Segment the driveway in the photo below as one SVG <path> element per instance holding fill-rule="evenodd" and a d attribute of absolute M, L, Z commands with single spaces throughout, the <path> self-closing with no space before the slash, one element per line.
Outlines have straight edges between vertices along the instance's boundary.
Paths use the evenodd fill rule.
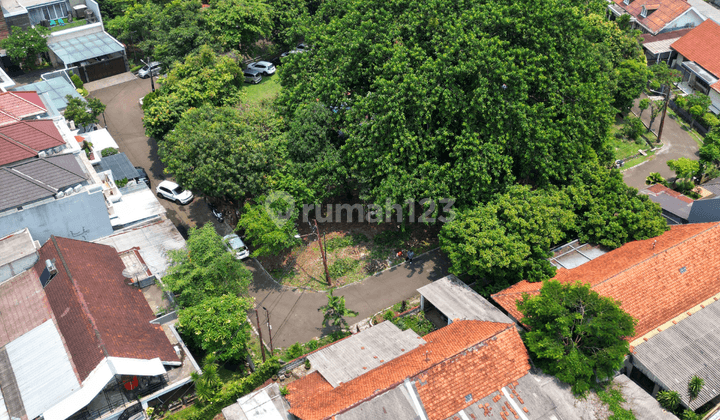
<path fill-rule="evenodd" d="M 319 308 L 327 304 L 327 293 L 288 288 L 280 285 L 267 275 L 256 261 L 252 260 L 247 265 L 253 273 L 253 281 L 250 292 L 256 300 L 256 305 L 260 310 L 263 340 L 269 344 L 268 331 L 264 307 L 269 311 L 273 345 L 276 348 L 285 348 L 297 342 L 302 343 L 331 332 L 322 326 L 323 315 Z M 417 289 L 447 275 L 448 262 L 438 250 L 416 257 L 412 264 L 405 263 L 391 268 L 364 280 L 335 290 L 334 294 L 346 297 L 346 308 L 360 313 L 356 318 L 346 318 L 350 324 L 357 322 L 397 303 L 417 295 Z M 250 318 L 257 329 L 256 318 L 253 313 Z"/>
<path fill-rule="evenodd" d="M 652 160 L 646 161 L 623 172 L 623 176 L 625 183 L 630 186 L 640 189 L 646 188 L 645 180 L 651 172 L 659 172 L 665 179 L 670 179 L 675 177 L 674 172 L 669 169 L 667 165 L 667 161 L 685 157 L 691 159 L 698 159 L 699 147 L 695 140 L 688 134 L 672 116 L 668 113 L 666 116 L 662 138 L 663 148 L 657 152 Z M 643 112 L 642 119 L 646 125 L 650 123 L 650 110 L 648 109 Z M 660 119 L 661 115 L 659 115 L 654 124 L 653 129 L 658 131 L 660 124 Z M 639 99 L 635 101 L 633 111 L 637 114 L 641 113 L 638 107 Z M 646 96 L 643 94 L 642 99 Z"/>
<path fill-rule="evenodd" d="M 157 144 L 155 140 L 147 138 L 142 123 L 142 111 L 139 105 L 139 99 L 151 91 L 150 80 L 133 78 L 129 81 L 100 89 L 91 92 L 91 96 L 96 97 L 107 106 L 104 117 L 100 123 L 107 123 L 107 128 L 117 143 L 121 152 L 125 153 L 133 164 L 144 168 L 151 180 L 151 188 L 155 188 L 159 182 L 173 177 L 163 173 L 164 167 L 157 155 Z M 193 202 L 187 205 L 179 205 L 164 199 L 158 198 L 167 211 L 167 216 L 175 225 L 183 236 L 187 239 L 187 228 L 195 226 L 200 226 L 211 221 L 219 234 L 224 235 L 230 233 L 232 229 L 228 225 L 218 223 L 211 214 L 207 205 L 202 198 L 196 197 Z"/>

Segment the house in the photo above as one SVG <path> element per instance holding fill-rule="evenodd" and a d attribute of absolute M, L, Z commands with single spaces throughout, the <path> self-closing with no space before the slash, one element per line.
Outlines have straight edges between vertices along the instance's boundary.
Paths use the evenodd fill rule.
<path fill-rule="evenodd" d="M 60 116 L 67 106 L 67 101 L 66 96 L 69 95 L 75 98 L 81 99 L 82 97 L 77 91 L 69 76 L 65 70 L 60 70 L 41 75 L 42 81 L 36 82 L 11 89 L 15 92 L 30 91 L 35 91 L 41 99 L 45 107 L 48 111 L 48 115 L 53 117 Z"/>
<path fill-rule="evenodd" d="M 694 200 L 661 184 L 655 184 L 639 192 L 639 194 L 643 194 L 648 196 L 650 200 L 660 205 L 662 209 L 662 214 L 670 225 L 688 223 L 689 216 L 694 205 Z"/>
<path fill-rule="evenodd" d="M 59 153 L 68 148 L 68 145 L 54 124 L 52 120 L 27 120 L 25 121 L 20 121 L 0 126 L 0 166 L 21 162 L 26 160 Z"/>
<path fill-rule="evenodd" d="M 670 65 L 672 61 L 677 58 L 677 53 L 673 51 L 670 47 L 673 43 L 689 32 L 693 28 L 687 28 L 656 34 L 646 33 L 641 35 L 642 40 L 641 42 L 647 61 L 648 65 L 658 64 L 662 62 Z"/>
<path fill-rule="evenodd" d="M 255 391 L 223 411 L 227 420 L 286 420 L 291 418 L 286 412 L 300 420 L 334 419 L 338 420 L 391 419 L 418 419 L 422 420 L 498 418 L 530 420 L 561 419 L 595 419 L 602 408 L 574 397 L 568 387 L 552 377 L 532 372 L 526 350 L 514 324 L 471 320 L 457 320 L 423 337 L 416 336 L 411 330 L 401 331 L 391 323 L 385 322 L 307 355 L 312 365 L 307 375 L 287 385 L 286 405 L 273 392 L 272 385 Z M 638 418 L 643 420 L 672 419 L 676 418 L 661 410 L 657 402 L 621 374 L 615 381 Z"/>
<path fill-rule="evenodd" d="M 0 92 L 0 126 L 14 123 L 29 118 L 36 118 L 45 115 L 47 112 L 42 101 L 36 92 L 29 91 L 27 92 Z"/>
<path fill-rule="evenodd" d="M 720 25 L 713 20 L 708 19 L 675 42 L 669 47 L 679 55 L 672 66 L 683 73 L 682 82 L 677 85 L 686 93 L 690 94 L 697 91 L 709 96 L 712 102 L 710 109 L 715 115 L 720 115 L 720 53 Z"/>
<path fill-rule="evenodd" d="M 7 38 L 12 27 L 18 27 L 24 30 L 32 26 L 50 26 L 50 21 L 54 21 L 53 24 L 57 23 L 58 19 L 66 20 L 70 17 L 80 19 L 97 20 L 99 16 L 99 9 L 96 2 L 92 0 L 1 0 L 0 4 L 2 7 L 2 25 L 0 25 L 0 39 Z M 80 14 L 75 11 L 82 11 Z"/>
<path fill-rule="evenodd" d="M 563 283 L 579 281 L 590 284 L 593 290 L 601 295 L 611 297 L 621 302 L 621 307 L 638 321 L 634 336 L 628 338 L 632 351 L 626 362 L 625 370 L 629 377 L 654 395 L 659 389 L 671 389 L 680 393 L 683 405 L 696 408 L 710 401 L 717 402 L 720 391 L 720 385 L 706 385 L 705 393 L 691 401 L 687 393 L 687 382 L 694 374 L 703 378 L 707 384 L 718 384 L 720 373 L 714 366 L 720 362 L 714 360 L 718 353 L 714 349 L 713 326 L 708 322 L 713 322 L 717 308 L 714 304 L 720 296 L 720 261 L 716 257 L 716 251 L 720 245 L 720 223 L 672 225 L 669 231 L 655 238 L 628 243 L 581 266 L 571 270 L 559 269 L 554 279 Z M 523 281 L 494 295 L 493 299 L 516 321 L 523 318 L 515 303 L 526 293 L 531 295 L 539 293 L 542 284 Z"/>
<path fill-rule="evenodd" d="M 685 28 L 691 28 L 697 26 L 706 19 L 689 3 L 685 0 L 612 0 L 609 6 L 609 12 L 614 19 L 624 14 L 630 14 L 633 27 L 653 35 Z"/>

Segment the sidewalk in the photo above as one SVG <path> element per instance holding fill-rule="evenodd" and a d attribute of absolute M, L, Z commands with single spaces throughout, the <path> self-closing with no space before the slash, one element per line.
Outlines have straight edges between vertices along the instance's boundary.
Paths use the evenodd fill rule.
<path fill-rule="evenodd" d="M 325 293 L 283 287 L 270 278 L 254 259 L 246 265 L 253 273 L 253 282 L 250 287 L 250 293 L 256 300 L 257 308 L 266 307 L 270 313 L 273 347 L 278 348 L 285 348 L 297 342 L 306 342 L 329 332 L 322 328 L 323 314 L 317 309 L 327 304 L 327 297 Z M 369 317 L 382 310 L 417 294 L 417 289 L 447 275 L 447 262 L 439 251 L 432 251 L 415 259 L 412 264 L 403 263 L 357 283 L 338 289 L 334 293 L 346 297 L 346 308 L 359 312 L 357 317 L 348 319 L 349 323 Z M 268 332 L 264 311 L 260 310 L 260 321 L 262 328 L 263 340 L 268 343 Z M 255 317 L 251 316 L 252 323 L 257 327 Z"/>
<path fill-rule="evenodd" d="M 681 157 L 686 157 L 693 160 L 698 159 L 698 155 L 699 147 L 697 143 L 679 124 L 668 112 L 666 117 L 661 141 L 664 146 L 655 155 L 653 159 L 640 164 L 629 169 L 623 173 L 623 177 L 626 184 L 639 189 L 643 189 L 646 187 L 645 180 L 651 172 L 658 172 L 666 179 L 674 178 L 676 174 L 667 167 L 667 161 L 677 159 Z M 650 109 L 646 109 L 641 117 L 646 126 L 650 121 Z M 653 126 L 653 130 L 658 130 L 660 126 L 661 113 L 657 118 Z M 639 99 L 637 99 L 632 110 L 637 114 L 641 113 L 638 107 Z M 646 98 L 645 93 L 640 98 Z"/>

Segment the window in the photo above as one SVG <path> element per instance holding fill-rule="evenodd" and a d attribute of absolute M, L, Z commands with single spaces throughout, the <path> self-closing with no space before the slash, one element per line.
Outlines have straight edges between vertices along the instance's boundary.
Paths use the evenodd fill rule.
<path fill-rule="evenodd" d="M 641 14 L 640 14 L 642 18 L 647 17 L 647 8 L 646 10 L 645 6 L 642 6 Z"/>
<path fill-rule="evenodd" d="M 69 6 L 67 1 L 57 2 L 58 3 L 47 4 L 34 8 L 28 10 L 29 19 L 32 25 L 38 25 L 43 20 L 56 20 L 60 18 L 66 18 L 69 14 Z"/>

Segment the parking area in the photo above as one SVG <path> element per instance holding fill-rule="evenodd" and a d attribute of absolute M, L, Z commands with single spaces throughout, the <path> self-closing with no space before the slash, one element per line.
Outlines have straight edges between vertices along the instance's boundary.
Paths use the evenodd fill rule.
<path fill-rule="evenodd" d="M 143 113 L 139 105 L 139 99 L 151 91 L 150 79 L 134 78 L 128 81 L 93 91 L 90 96 L 96 97 L 107 106 L 104 117 L 100 122 L 107 125 L 108 130 L 118 144 L 120 151 L 125 153 L 134 165 L 144 168 L 150 179 L 153 191 L 160 181 L 173 178 L 163 172 L 164 166 L 158 158 L 156 141 L 145 136 L 142 120 Z M 220 235 L 226 235 L 233 230 L 226 224 L 220 224 L 212 215 L 207 204 L 202 197 L 196 197 L 190 204 L 180 205 L 159 197 L 159 200 L 167 211 L 167 216 L 177 227 L 183 236 L 187 238 L 187 230 L 193 226 L 200 226 L 211 221 Z"/>

